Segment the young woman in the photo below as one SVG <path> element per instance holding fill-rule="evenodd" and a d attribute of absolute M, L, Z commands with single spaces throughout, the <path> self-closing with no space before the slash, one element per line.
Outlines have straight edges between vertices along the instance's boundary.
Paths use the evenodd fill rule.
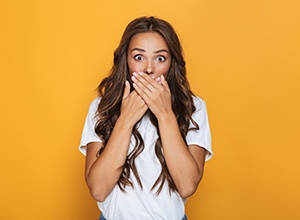
<path fill-rule="evenodd" d="M 110 74 L 98 86 L 99 96 L 91 103 L 84 127 L 80 147 L 81 152 L 86 155 L 86 182 L 93 198 L 98 201 L 98 205 L 101 211 L 100 219 L 117 220 L 175 220 L 188 219 L 185 215 L 185 200 L 195 192 L 203 174 L 204 164 L 212 155 L 210 131 L 205 102 L 191 92 L 189 84 L 187 80 L 185 64 L 179 39 L 171 25 L 166 21 L 153 17 L 142 17 L 134 20 L 127 26 L 118 47 L 114 53 L 114 63 Z"/>

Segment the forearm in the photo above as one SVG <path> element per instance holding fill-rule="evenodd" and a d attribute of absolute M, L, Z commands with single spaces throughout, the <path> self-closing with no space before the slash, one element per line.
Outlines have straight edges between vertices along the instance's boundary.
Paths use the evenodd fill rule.
<path fill-rule="evenodd" d="M 173 180 L 178 190 L 182 197 L 188 197 L 194 193 L 202 177 L 202 169 L 200 169 L 197 163 L 183 139 L 181 135 L 179 127 L 175 116 L 173 112 L 159 118 L 158 119 L 160 133 L 163 149 L 164 155 L 168 169 Z"/>
<path fill-rule="evenodd" d="M 122 172 L 124 163 L 125 163 L 131 136 L 132 128 L 126 121 L 119 118 L 116 123 L 113 130 L 111 135 L 102 153 L 94 162 L 86 174 L 86 181 L 92 195 L 95 199 L 99 201 L 103 201 L 109 194 L 113 189 L 117 183 L 119 179 Z"/>

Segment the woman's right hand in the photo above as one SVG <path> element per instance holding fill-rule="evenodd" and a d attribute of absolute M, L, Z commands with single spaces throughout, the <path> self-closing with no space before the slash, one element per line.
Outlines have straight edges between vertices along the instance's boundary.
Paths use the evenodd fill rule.
<path fill-rule="evenodd" d="M 135 90 L 131 92 L 130 91 L 130 85 L 128 81 L 126 79 L 125 86 L 122 101 L 120 112 L 120 118 L 124 119 L 130 126 L 134 126 L 135 123 L 140 120 L 145 113 L 147 111 L 148 107 L 143 99 L 137 93 Z"/>
<path fill-rule="evenodd" d="M 92 196 L 98 201 L 103 202 L 111 192 L 118 182 L 123 169 L 124 164 L 126 160 L 130 143 L 130 139 L 132 134 L 132 129 L 135 124 L 144 114 L 148 108 L 142 98 L 134 91 L 130 93 L 130 86 L 128 81 L 126 81 L 124 91 L 121 107 L 121 111 L 119 119 L 116 121 L 110 137 L 103 151 L 99 157 L 96 156 L 102 145 L 101 143 L 92 142 L 87 145 L 86 168 L 86 181 Z"/>

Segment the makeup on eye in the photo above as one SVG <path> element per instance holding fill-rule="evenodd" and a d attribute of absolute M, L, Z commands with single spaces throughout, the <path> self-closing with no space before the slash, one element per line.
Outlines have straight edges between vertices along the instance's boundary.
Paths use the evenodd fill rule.
<path fill-rule="evenodd" d="M 134 59 L 138 61 L 143 60 L 143 56 L 140 54 L 138 54 L 134 56 Z"/>
<path fill-rule="evenodd" d="M 155 59 L 160 62 L 164 62 L 166 59 L 166 57 L 161 55 L 160 55 Z"/>
<path fill-rule="evenodd" d="M 167 57 L 166 59 L 166 56 L 162 55 L 159 55 L 155 57 L 155 60 L 159 62 L 163 62 L 166 61 Z M 141 61 L 145 59 L 145 57 L 141 54 L 136 54 L 138 55 L 134 55 L 133 58 L 137 61 Z"/>
<path fill-rule="evenodd" d="M 153 51 L 152 54 L 146 50 L 142 48 L 137 47 L 130 50 L 130 52 L 135 60 L 140 61 L 152 56 L 155 58 L 153 59 L 159 62 L 163 62 L 168 58 L 170 53 L 168 49 L 158 49 Z"/>

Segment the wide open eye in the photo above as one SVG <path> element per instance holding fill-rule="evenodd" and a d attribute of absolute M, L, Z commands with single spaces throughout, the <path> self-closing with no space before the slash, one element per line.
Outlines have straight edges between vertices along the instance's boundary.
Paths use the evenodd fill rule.
<path fill-rule="evenodd" d="M 163 62 L 167 59 L 165 57 L 160 55 L 161 56 L 159 56 L 155 59 L 160 62 Z"/>
<path fill-rule="evenodd" d="M 143 60 L 143 56 L 139 54 L 137 55 L 135 55 L 134 58 L 135 60 L 139 61 Z"/>

